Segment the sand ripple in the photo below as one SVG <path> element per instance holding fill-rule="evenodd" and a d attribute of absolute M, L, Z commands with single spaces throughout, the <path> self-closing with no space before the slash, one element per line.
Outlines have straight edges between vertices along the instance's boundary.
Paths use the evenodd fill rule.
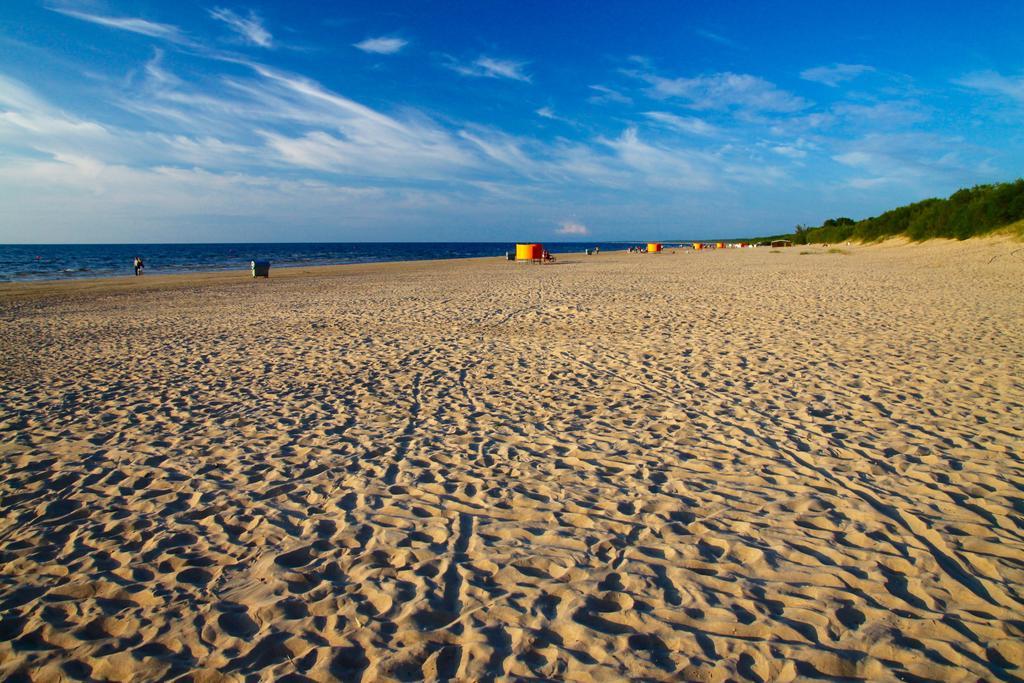
<path fill-rule="evenodd" d="M 257 673 L 264 678 L 375 680 L 530 678 L 576 680 L 655 679 L 781 681 L 797 679 L 940 680 L 1024 678 L 1024 285 L 1024 259 L 1000 258 L 1011 246 L 990 239 L 962 244 L 855 247 L 847 254 L 752 251 L 564 258 L 556 267 L 516 267 L 499 261 L 379 266 L 286 279 L 127 293 L 98 291 L 0 301 L 0 676 L 110 680 L 221 680 Z"/>

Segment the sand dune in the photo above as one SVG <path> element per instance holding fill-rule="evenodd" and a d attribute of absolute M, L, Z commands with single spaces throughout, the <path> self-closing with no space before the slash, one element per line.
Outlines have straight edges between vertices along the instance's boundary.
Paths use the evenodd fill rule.
<path fill-rule="evenodd" d="M 990 239 L 959 243 L 799 249 L 561 257 L 554 266 L 521 266 L 490 260 L 315 269 L 256 282 L 237 276 L 166 278 L 136 290 L 126 283 L 4 286 L 0 294 L 0 677 L 95 680 L 341 679 L 346 680 L 486 679 L 772 681 L 826 678 L 881 680 L 1024 679 L 1024 254 L 1019 243 Z"/>

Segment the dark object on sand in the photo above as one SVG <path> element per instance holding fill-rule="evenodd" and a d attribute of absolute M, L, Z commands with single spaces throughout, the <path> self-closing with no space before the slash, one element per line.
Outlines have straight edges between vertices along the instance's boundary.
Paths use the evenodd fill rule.
<path fill-rule="evenodd" d="M 268 261 L 254 261 L 251 262 L 252 274 L 252 278 L 261 277 L 269 278 L 270 262 Z"/>

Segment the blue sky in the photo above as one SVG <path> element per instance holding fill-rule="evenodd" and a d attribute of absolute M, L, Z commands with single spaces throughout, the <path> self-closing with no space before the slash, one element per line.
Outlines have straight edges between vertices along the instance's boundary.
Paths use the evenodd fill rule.
<path fill-rule="evenodd" d="M 1024 174 L 1024 2 L 897 2 L 435 2 L 125 2 L 117 0 L 0 1 L 0 242 L 101 242 L 666 239 L 765 234 L 842 215 L 861 219 L 907 202 Z"/>

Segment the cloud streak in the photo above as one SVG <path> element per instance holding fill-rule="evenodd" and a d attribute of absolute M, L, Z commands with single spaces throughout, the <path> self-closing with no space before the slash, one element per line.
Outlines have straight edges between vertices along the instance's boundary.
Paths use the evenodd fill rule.
<path fill-rule="evenodd" d="M 705 137 L 711 137 L 721 134 L 718 128 L 697 117 L 683 117 L 667 112 L 653 111 L 643 113 L 647 118 L 661 124 L 670 129 L 687 134 Z"/>
<path fill-rule="evenodd" d="M 264 26 L 261 18 L 250 10 L 248 18 L 239 15 L 229 9 L 221 8 L 214 8 L 209 11 L 211 17 L 225 23 L 247 43 L 265 48 L 273 48 L 273 38 L 271 34 Z"/>
<path fill-rule="evenodd" d="M 172 25 L 154 22 L 138 18 L 105 16 L 59 7 L 50 7 L 52 11 L 81 20 L 106 27 L 170 41 L 185 44 L 190 42 L 182 33 L 178 27 Z"/>
<path fill-rule="evenodd" d="M 643 70 L 624 70 L 624 74 L 647 83 L 649 87 L 646 92 L 655 99 L 682 99 L 688 107 L 699 110 L 724 110 L 733 108 L 764 112 L 791 113 L 807 108 L 811 104 L 804 99 L 779 88 L 771 82 L 753 75 L 724 72 L 690 78 L 683 77 L 669 78 L 647 69 Z"/>
<path fill-rule="evenodd" d="M 633 105 L 633 99 L 610 87 L 600 84 L 588 85 L 589 89 L 597 93 L 588 98 L 589 102 L 597 104 L 613 103 L 618 104 L 629 105 Z"/>
<path fill-rule="evenodd" d="M 374 38 L 368 38 L 353 45 L 358 49 L 367 53 L 388 55 L 395 54 L 401 51 L 408 43 L 406 40 L 395 37 L 376 37 Z"/>
<path fill-rule="evenodd" d="M 724 36 L 706 29 L 699 29 L 694 32 L 699 36 L 722 45 L 736 49 L 741 47 L 738 43 Z"/>
<path fill-rule="evenodd" d="M 1018 76 L 1007 76 L 994 71 L 983 71 L 969 74 L 953 82 L 967 88 L 988 94 L 997 95 L 1024 104 L 1024 75 Z"/>
<path fill-rule="evenodd" d="M 578 236 L 585 236 L 589 234 L 589 229 L 584 224 L 574 221 L 563 221 L 556 230 L 557 233 L 561 235 Z"/>
<path fill-rule="evenodd" d="M 486 56 L 482 56 L 469 64 L 464 64 L 449 57 L 447 65 L 450 69 L 464 76 L 491 78 L 503 78 L 527 83 L 531 82 L 531 76 L 524 72 L 527 62 L 504 59 L 500 59 Z"/>
<path fill-rule="evenodd" d="M 910 187 L 920 192 L 928 192 L 927 188 L 953 183 L 957 177 L 982 175 L 985 171 L 984 164 L 970 161 L 966 155 L 973 150 L 961 139 L 929 133 L 908 132 L 898 134 L 872 133 L 845 144 L 843 151 L 833 156 L 834 160 L 851 169 L 857 174 L 846 181 L 850 187 L 865 189 L 887 184 Z"/>
<path fill-rule="evenodd" d="M 846 64 L 839 63 L 829 66 L 822 66 L 806 69 L 799 74 L 801 78 L 808 81 L 820 83 L 830 87 L 837 87 L 840 83 L 854 79 L 861 75 L 875 71 L 874 67 L 861 64 Z"/>

